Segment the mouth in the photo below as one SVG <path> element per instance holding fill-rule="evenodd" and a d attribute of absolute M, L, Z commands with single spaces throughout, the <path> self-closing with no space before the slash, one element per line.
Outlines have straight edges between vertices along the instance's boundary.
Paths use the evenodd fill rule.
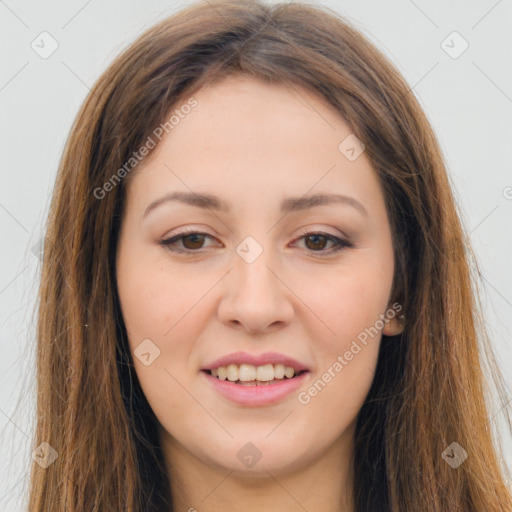
<path fill-rule="evenodd" d="M 203 369 L 201 371 L 220 381 L 225 381 L 242 386 L 269 386 L 278 384 L 284 381 L 296 379 L 302 375 L 309 372 L 309 370 L 303 369 L 298 369 L 282 364 L 269 364 L 258 366 L 247 364 L 231 364 L 210 369 Z"/>
<path fill-rule="evenodd" d="M 275 405 L 286 399 L 290 399 L 297 390 L 306 385 L 309 378 L 310 370 L 297 368 L 297 374 L 295 368 L 282 365 L 267 364 L 260 366 L 255 366 L 247 364 L 230 364 L 226 366 L 220 366 L 210 369 L 201 369 L 200 374 L 204 375 L 206 385 L 223 398 L 239 406 L 248 407 L 268 406 Z"/>

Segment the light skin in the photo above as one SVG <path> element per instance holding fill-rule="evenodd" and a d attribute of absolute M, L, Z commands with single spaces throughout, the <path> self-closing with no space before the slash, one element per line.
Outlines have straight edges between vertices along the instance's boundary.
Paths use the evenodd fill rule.
<path fill-rule="evenodd" d="M 352 162 L 337 147 L 352 131 L 337 112 L 322 99 L 303 88 L 272 85 L 250 78 L 232 76 L 196 92 L 197 107 L 166 135 L 151 156 L 142 162 L 129 185 L 117 251 L 118 290 L 132 353 L 147 338 L 161 351 L 148 366 L 134 356 L 134 365 L 144 393 L 159 422 L 159 431 L 171 482 L 174 510 L 207 512 L 266 511 L 270 510 L 340 512 L 353 511 L 351 457 L 353 453 L 355 420 L 369 390 L 376 366 L 381 334 L 374 337 L 307 404 L 299 403 L 298 394 L 308 390 L 349 348 L 360 333 L 372 326 L 391 307 L 394 260 L 391 233 L 382 188 L 364 152 Z M 282 353 L 307 364 L 311 371 L 300 389 L 271 406 L 241 406 L 218 394 L 200 372 L 207 362 L 240 350 L 258 354 L 269 351 Z M 150 203 L 174 191 L 213 194 L 230 205 L 230 212 L 171 201 L 163 202 L 144 215 Z M 315 206 L 304 210 L 280 211 L 282 199 L 322 193 L 339 194 L 355 199 L 365 211 L 346 202 Z M 253 237 L 264 251 L 250 264 L 235 251 L 247 236 Z M 247 468 L 236 455 L 250 441 L 262 453 L 259 462 Z M 186 230 L 209 235 L 182 237 L 173 244 L 190 255 L 175 252 L 160 242 Z M 395 335 L 403 328 L 394 317 L 383 326 L 382 334 Z M 337 243 L 305 233 L 332 235 L 350 243 L 336 252 Z"/>

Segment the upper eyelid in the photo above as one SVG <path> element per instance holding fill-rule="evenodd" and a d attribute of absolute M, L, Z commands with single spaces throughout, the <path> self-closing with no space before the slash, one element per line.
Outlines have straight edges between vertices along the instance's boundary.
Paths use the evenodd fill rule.
<path fill-rule="evenodd" d="M 335 237 L 346 241 L 350 241 L 350 237 L 344 233 L 340 231 L 340 234 L 334 234 L 324 230 L 320 228 L 305 227 L 301 229 L 299 233 L 294 239 L 296 239 L 309 234 L 322 234 Z M 168 236 L 163 237 L 162 240 L 168 240 L 170 239 L 188 235 L 189 234 L 196 234 L 205 235 L 211 238 L 217 238 L 216 236 L 209 233 L 198 228 L 185 228 L 184 231 L 179 232 Z"/>
<path fill-rule="evenodd" d="M 349 237 L 345 235 L 336 235 L 332 233 L 327 232 L 320 229 L 303 229 L 294 239 L 294 241 L 306 235 L 320 235 L 331 236 L 337 238 L 341 240 L 349 241 Z M 178 239 L 186 236 L 192 234 L 204 235 L 214 239 L 218 239 L 215 235 L 195 229 L 187 230 L 167 236 L 162 239 L 164 241 L 174 239 Z"/>

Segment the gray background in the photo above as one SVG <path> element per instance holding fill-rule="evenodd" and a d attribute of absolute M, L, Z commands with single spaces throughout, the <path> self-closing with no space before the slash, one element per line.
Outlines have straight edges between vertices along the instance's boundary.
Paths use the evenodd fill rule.
<path fill-rule="evenodd" d="M 59 159 L 74 116 L 91 86 L 115 56 L 144 30 L 189 2 L 147 0 L 143 2 L 113 0 L 107 3 L 96 0 L 0 2 L 0 69 L 1 146 L 0 229 L 2 248 L 0 266 L 0 512 L 21 511 L 28 484 L 26 474 L 31 462 L 32 413 L 34 409 L 34 307 L 40 261 L 37 254 Z M 322 2 L 343 14 L 395 63 L 413 89 L 438 135 L 455 191 L 482 270 L 481 294 L 486 318 L 499 363 L 508 385 L 512 389 L 512 241 L 510 226 L 512 218 L 512 0 L 449 1 L 402 0 L 340 1 Z M 505 426 L 502 405 L 493 405 L 491 421 L 499 427 L 508 465 L 512 468 L 512 439 Z M 40 34 L 45 30 L 59 43 L 56 51 L 44 60 L 30 45 L 42 46 Z M 444 50 L 459 53 L 464 42 L 451 34 L 456 30 L 470 46 L 455 59 Z M 51 48 L 46 38 L 45 49 Z"/>

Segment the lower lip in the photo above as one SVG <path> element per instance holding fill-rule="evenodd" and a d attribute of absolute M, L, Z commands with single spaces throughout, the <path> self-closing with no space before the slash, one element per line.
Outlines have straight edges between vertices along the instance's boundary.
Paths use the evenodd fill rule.
<path fill-rule="evenodd" d="M 244 386 L 227 380 L 221 380 L 202 370 L 201 372 L 219 394 L 240 405 L 253 406 L 268 405 L 278 402 L 298 389 L 303 383 L 311 372 L 307 371 L 293 378 L 283 380 L 273 384 Z"/>

